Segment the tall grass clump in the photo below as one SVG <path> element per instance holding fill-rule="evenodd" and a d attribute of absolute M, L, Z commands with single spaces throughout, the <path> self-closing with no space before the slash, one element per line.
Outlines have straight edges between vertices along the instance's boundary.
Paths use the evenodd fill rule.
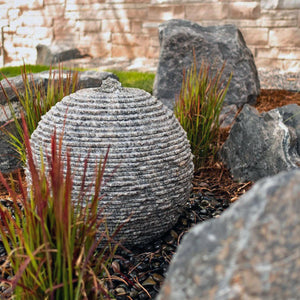
<path fill-rule="evenodd" d="M 49 80 L 46 88 L 43 84 L 36 84 L 33 79 L 33 74 L 28 74 L 26 71 L 26 66 L 24 65 L 21 71 L 24 88 L 24 92 L 20 93 L 15 86 L 12 85 L 9 80 L 5 76 L 5 79 L 12 89 L 18 100 L 18 107 L 15 106 L 9 99 L 2 84 L 0 83 L 3 92 L 6 97 L 12 119 L 8 122 L 14 122 L 16 129 L 16 133 L 6 130 L 4 125 L 1 130 L 7 135 L 9 143 L 10 143 L 19 155 L 21 161 L 24 165 L 26 158 L 24 139 L 24 134 L 20 118 L 20 111 L 23 111 L 25 115 L 25 122 L 30 136 L 37 126 L 42 116 L 53 106 L 65 96 L 76 91 L 78 88 L 78 71 L 72 72 L 73 71 L 64 72 L 62 66 L 59 66 L 59 69 L 53 71 L 50 67 L 49 74 Z"/>
<path fill-rule="evenodd" d="M 51 154 L 46 157 L 49 167 L 49 172 L 47 176 L 44 166 L 39 170 L 35 165 L 29 140 L 29 133 L 23 121 L 25 146 L 28 156 L 28 167 L 32 180 L 32 185 L 28 191 L 22 182 L 21 176 L 19 173 L 19 182 L 21 193 L 17 194 L 0 173 L 0 180 L 12 197 L 14 214 L 2 205 L 0 207 L 0 229 L 1 239 L 8 255 L 6 260 L 1 267 L 1 273 L 2 296 L 9 292 L 13 299 L 27 300 L 38 299 L 109 299 L 109 293 L 105 283 L 109 277 L 108 269 L 118 244 L 111 242 L 119 227 L 110 238 L 106 229 L 103 213 L 99 208 L 98 204 L 101 199 L 101 188 L 108 152 L 95 171 L 94 195 L 88 199 L 83 188 L 76 205 L 71 201 L 72 187 L 73 182 L 71 172 L 69 152 L 67 156 L 66 165 L 66 175 L 64 175 L 64 164 L 62 160 L 62 138 L 57 140 L 55 132 L 52 137 L 51 146 Z M 84 188 L 84 179 L 86 174 L 84 174 L 82 184 Z M 89 163 L 86 158 L 85 167 Z"/>
<path fill-rule="evenodd" d="M 187 132 L 187 137 L 190 142 L 191 148 L 194 158 L 195 171 L 205 163 L 208 157 L 215 154 L 217 150 L 217 145 L 216 141 L 219 133 L 219 117 L 223 104 L 231 80 L 232 74 L 225 85 L 221 78 L 225 67 L 225 62 L 221 69 L 217 70 L 213 76 L 211 73 L 210 66 L 202 62 L 198 70 L 195 54 L 194 55 L 194 61 L 190 69 L 183 71 L 183 80 L 179 96 L 175 104 L 174 112 L 184 130 Z"/>

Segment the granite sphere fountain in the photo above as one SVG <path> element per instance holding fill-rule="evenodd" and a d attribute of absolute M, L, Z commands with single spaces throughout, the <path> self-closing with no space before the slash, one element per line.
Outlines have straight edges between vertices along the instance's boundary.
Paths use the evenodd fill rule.
<path fill-rule="evenodd" d="M 58 135 L 63 134 L 63 156 L 70 148 L 72 169 L 74 173 L 74 184 L 72 198 L 75 202 L 80 190 L 83 171 L 83 162 L 88 152 L 89 156 L 86 185 L 92 184 L 95 167 L 99 161 L 105 154 L 110 144 L 110 150 L 107 165 L 105 171 L 105 179 L 111 178 L 103 185 L 102 192 L 106 195 L 98 204 L 104 208 L 108 227 L 111 233 L 119 224 L 123 224 L 128 217 L 131 217 L 119 233 L 118 238 L 123 240 L 125 246 L 144 245 L 164 234 L 168 230 L 175 224 L 189 196 L 193 174 L 192 156 L 186 134 L 171 111 L 165 107 L 162 103 L 145 91 L 133 88 L 123 88 L 117 80 L 110 78 L 104 80 L 99 88 L 82 89 L 64 98 L 45 114 L 31 137 L 31 143 L 34 157 L 39 165 L 41 162 L 41 154 L 50 153 L 50 145 L 51 137 L 55 127 Z"/>

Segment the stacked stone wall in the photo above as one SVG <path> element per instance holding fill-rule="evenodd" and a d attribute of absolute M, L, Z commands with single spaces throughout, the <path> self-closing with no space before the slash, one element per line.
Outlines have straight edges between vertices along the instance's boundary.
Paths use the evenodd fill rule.
<path fill-rule="evenodd" d="M 157 59 L 159 55 L 158 26 L 162 22 L 175 18 L 187 19 L 205 26 L 231 23 L 236 24 L 243 34 L 247 44 L 253 53 L 258 67 L 300 70 L 300 0 L 134 0 L 14 0 L 0 0 L 1 53 L 0 58 L 0 65 L 21 64 L 23 60 L 27 63 L 35 63 L 37 55 L 35 47 L 39 44 L 61 43 L 78 46 L 92 57 L 99 57 L 114 58 L 125 57 L 131 59 L 142 57 L 150 59 Z"/>

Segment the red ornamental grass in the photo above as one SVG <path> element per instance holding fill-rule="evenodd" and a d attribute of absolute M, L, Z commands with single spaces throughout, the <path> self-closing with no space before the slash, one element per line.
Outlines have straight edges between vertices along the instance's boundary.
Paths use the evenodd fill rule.
<path fill-rule="evenodd" d="M 187 132 L 187 137 L 191 145 L 191 150 L 194 156 L 195 171 L 205 163 L 208 157 L 215 154 L 217 150 L 216 140 L 219 132 L 219 117 L 223 104 L 232 76 L 231 74 L 226 84 L 222 80 L 225 64 L 213 75 L 211 71 L 211 67 L 203 61 L 198 69 L 196 58 L 194 51 L 194 60 L 192 65 L 188 71 L 184 70 L 182 84 L 179 96 L 175 104 L 174 112 L 184 130 Z"/>
<path fill-rule="evenodd" d="M 18 177 L 21 193 L 17 194 L 0 173 L 0 179 L 13 200 L 13 212 L 0 205 L 0 230 L 1 238 L 7 253 L 7 260 L 1 265 L 2 275 L 1 284 L 4 288 L 3 296 L 9 295 L 19 299 L 109 299 L 110 296 L 105 282 L 110 278 L 108 267 L 116 251 L 118 244 L 113 242 L 114 235 L 122 228 L 120 226 L 110 237 L 105 225 L 105 219 L 98 205 L 101 200 L 101 185 L 108 156 L 109 149 L 95 171 L 95 178 L 94 195 L 89 199 L 85 197 L 84 186 L 85 173 L 83 176 L 81 193 L 76 205 L 71 200 L 73 183 L 70 159 L 70 152 L 67 153 L 66 172 L 64 176 L 64 163 L 62 159 L 62 136 L 58 139 L 54 130 L 51 143 L 51 154 L 46 157 L 50 171 L 46 173 L 43 160 L 41 170 L 36 167 L 30 146 L 29 135 L 24 117 L 22 116 L 25 146 L 27 153 L 27 163 L 31 176 L 32 184 L 29 190 L 24 187 L 20 173 Z M 86 158 L 85 163 L 85 171 L 88 162 Z"/>

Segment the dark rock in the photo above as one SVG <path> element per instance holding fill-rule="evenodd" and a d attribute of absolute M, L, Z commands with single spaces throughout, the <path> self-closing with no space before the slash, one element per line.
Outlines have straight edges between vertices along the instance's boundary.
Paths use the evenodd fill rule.
<path fill-rule="evenodd" d="M 0 171 L 4 174 L 9 173 L 21 167 L 19 156 L 15 149 L 13 147 L 8 141 L 8 138 L 5 133 L 0 130 Z M 5 126 L 5 129 L 14 134 L 15 135 L 17 135 L 17 132 L 14 123 L 10 123 Z M 0 120 L 0 128 L 4 125 Z M 0 112 L 0 117 L 1 119 L 1 110 Z"/>
<path fill-rule="evenodd" d="M 7 103 L 7 98 L 11 101 L 15 101 L 17 100 L 17 96 L 15 92 L 15 90 L 17 90 L 19 94 L 24 94 L 25 90 L 22 75 L 18 75 L 20 76 L 11 77 L 1 80 L 0 85 L 0 105 L 6 105 Z M 33 87 L 33 83 L 36 86 L 40 84 L 43 84 L 43 80 L 39 74 L 41 74 L 42 73 L 33 74 L 31 73 L 27 75 L 27 76 L 29 84 Z M 47 73 L 49 73 L 48 70 Z"/>
<path fill-rule="evenodd" d="M 113 78 L 117 80 L 119 80 L 117 76 L 112 73 L 108 72 L 101 72 L 89 70 L 90 71 L 86 71 L 78 72 L 78 85 L 79 89 L 94 87 L 98 87 L 101 86 L 103 80 L 107 79 L 108 77 Z M 46 88 L 47 88 L 49 80 L 49 71 L 44 71 L 42 72 L 37 74 L 41 79 L 45 87 Z M 70 74 L 70 71 L 66 70 L 65 69 L 61 75 L 61 76 L 65 82 Z M 53 69 L 52 73 L 54 73 L 54 79 L 58 81 L 60 77 L 58 71 Z"/>
<path fill-rule="evenodd" d="M 238 111 L 237 106 L 233 104 L 229 105 L 227 105 L 222 108 L 219 118 L 220 128 L 225 128 L 232 125 L 234 121 Z"/>
<path fill-rule="evenodd" d="M 291 118 L 285 122 L 282 115 L 291 116 L 292 114 L 296 115 L 300 113 L 300 107 L 297 105 L 283 107 L 280 109 L 274 109 L 265 113 L 259 114 L 256 109 L 246 104 L 238 116 L 231 130 L 228 138 L 225 142 L 220 152 L 220 156 L 230 170 L 235 179 L 241 181 L 256 181 L 261 178 L 267 176 L 274 175 L 281 171 L 288 170 L 299 167 L 299 152 L 297 152 L 297 146 L 299 142 L 294 128 L 287 126 L 288 124 L 296 127 L 299 135 L 300 117 Z"/>
<path fill-rule="evenodd" d="M 279 112 L 282 116 L 283 122 L 290 130 L 295 130 L 296 138 L 297 136 L 296 143 L 297 143 L 296 147 L 298 155 L 300 155 L 300 106 L 296 104 L 292 104 L 277 108 Z"/>
<path fill-rule="evenodd" d="M 86 71 L 80 72 L 79 77 L 79 83 L 80 89 L 84 88 L 97 87 L 101 86 L 103 80 L 104 80 L 110 77 L 111 78 L 118 80 L 120 79 L 115 75 L 113 73 L 107 72 L 101 72 L 93 71 L 89 70 L 91 71 Z"/>
<path fill-rule="evenodd" d="M 199 64 L 203 60 L 207 63 L 211 64 L 212 72 L 221 68 L 222 64 L 226 61 L 226 67 L 224 71 L 224 79 L 228 80 L 230 73 L 233 72 L 233 76 L 229 88 L 224 104 L 226 105 L 235 104 L 238 108 L 242 107 L 244 103 L 255 104 L 256 99 L 260 92 L 260 85 L 257 72 L 252 53 L 247 47 L 242 35 L 235 25 L 214 26 L 204 27 L 186 20 L 172 20 L 159 25 L 159 39 L 161 48 L 158 67 L 155 80 L 153 94 L 160 100 L 171 109 L 173 109 L 175 98 L 179 93 L 182 82 L 182 72 L 184 68 L 189 68 L 193 61 L 193 49 L 195 49 L 196 58 Z"/>
<path fill-rule="evenodd" d="M 1 86 L 4 88 L 0 88 L 0 105 L 2 106 L 0 110 L 0 128 L 7 130 L 15 134 L 16 133 L 16 129 L 14 122 L 8 123 L 12 118 L 7 99 L 9 100 L 16 111 L 19 112 L 19 102 L 15 90 L 20 94 L 25 94 L 25 88 L 21 74 L 20 76 L 12 77 L 8 78 L 9 82 L 5 79 L 1 80 Z M 5 134 L 0 130 L 0 171 L 3 173 L 8 173 L 13 171 L 20 167 L 19 156 L 9 143 Z M 79 77 L 78 84 L 79 88 L 100 87 L 102 82 L 102 81 L 110 77 L 118 80 L 117 76 L 109 72 L 83 71 L 85 72 L 79 72 Z M 41 73 L 32 74 L 30 73 L 27 75 L 28 81 L 31 87 L 40 85 L 47 89 L 49 78 L 49 71 L 39 72 Z M 58 70 L 53 70 L 51 75 L 55 74 L 54 78 L 58 80 Z M 66 80 L 66 76 L 70 71 L 64 71 L 62 75 L 63 79 Z"/>
<path fill-rule="evenodd" d="M 39 44 L 36 46 L 37 52 L 37 57 L 36 64 L 44 65 L 48 65 L 60 63 L 61 62 L 79 58 L 82 58 L 88 56 L 85 52 L 84 54 L 81 49 L 76 48 L 76 46 L 61 43 L 59 44 L 53 44 L 49 46 L 45 45 Z"/>
<path fill-rule="evenodd" d="M 157 300 L 220 299 L 298 299 L 300 292 L 300 217 L 300 170 L 287 171 L 272 177 L 264 178 L 255 184 L 253 188 L 244 195 L 217 219 L 205 222 L 195 226 L 184 237 L 170 265 L 164 285 Z"/>

